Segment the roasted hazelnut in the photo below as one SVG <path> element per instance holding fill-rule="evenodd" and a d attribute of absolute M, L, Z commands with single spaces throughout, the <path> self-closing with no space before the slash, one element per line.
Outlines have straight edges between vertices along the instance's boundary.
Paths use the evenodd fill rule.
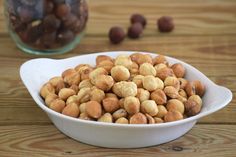
<path fill-rule="evenodd" d="M 50 83 L 55 87 L 57 87 L 58 84 L 62 82 L 63 84 L 63 78 L 59 76 L 58 77 L 54 77 L 49 80 L 49 84 Z"/>
<path fill-rule="evenodd" d="M 167 103 L 166 107 L 168 111 L 179 111 L 182 115 L 184 112 L 184 104 L 180 101 L 177 99 L 170 99 Z"/>
<path fill-rule="evenodd" d="M 89 79 L 84 79 L 86 80 L 81 81 L 79 85 L 79 89 L 86 88 L 91 88 L 93 85 Z"/>
<path fill-rule="evenodd" d="M 113 62 L 113 59 L 109 56 L 104 55 L 100 55 L 96 57 L 96 65 L 98 65 L 102 62 L 107 61 Z"/>
<path fill-rule="evenodd" d="M 132 116 L 131 117 L 129 121 L 130 124 L 147 124 L 147 119 L 145 115 L 141 113 L 137 113 Z"/>
<path fill-rule="evenodd" d="M 71 9 L 69 5 L 63 4 L 61 4 L 57 6 L 56 10 L 56 14 L 59 18 L 64 19 L 65 19 L 65 17 L 69 14 Z"/>
<path fill-rule="evenodd" d="M 100 103 L 101 103 L 104 98 L 105 98 L 105 94 L 103 90 L 96 88 L 92 88 L 90 94 L 90 100 L 96 101 Z"/>
<path fill-rule="evenodd" d="M 201 102 L 202 104 L 202 102 L 199 96 L 198 98 L 197 95 L 192 95 L 191 98 L 188 99 L 184 104 L 185 108 L 185 112 L 187 116 L 194 116 L 198 114 L 201 110 L 202 106 Z"/>
<path fill-rule="evenodd" d="M 156 69 L 157 75 L 156 76 L 160 78 L 160 79 L 164 81 L 168 76 L 174 76 L 174 73 L 172 69 L 167 67 L 163 67 L 165 68 L 161 68 L 157 70 L 157 67 Z"/>
<path fill-rule="evenodd" d="M 108 97 L 110 98 L 106 98 L 102 100 L 102 104 L 105 111 L 111 113 L 112 113 L 119 109 L 120 107 L 118 98 L 112 97 Z"/>
<path fill-rule="evenodd" d="M 49 106 L 53 100 L 57 99 L 59 97 L 55 94 L 48 94 L 45 99 L 45 102 L 47 106 Z"/>
<path fill-rule="evenodd" d="M 154 117 L 154 120 L 156 124 L 163 123 L 164 121 L 160 118 L 158 117 Z"/>
<path fill-rule="evenodd" d="M 121 124 L 128 124 L 130 122 L 124 117 L 122 117 L 118 119 L 114 122 L 116 123 Z"/>
<path fill-rule="evenodd" d="M 131 68 L 129 70 L 131 75 L 138 75 L 139 73 L 139 65 L 137 63 L 133 62 L 132 63 Z"/>
<path fill-rule="evenodd" d="M 73 95 L 69 97 L 68 98 L 66 101 L 66 105 L 73 103 L 79 104 L 80 102 L 78 95 Z"/>
<path fill-rule="evenodd" d="M 44 84 L 40 90 L 40 95 L 45 99 L 48 94 L 55 94 L 55 90 L 52 84 L 51 83 L 48 83 Z"/>
<path fill-rule="evenodd" d="M 154 67 L 156 70 L 156 72 L 160 72 L 162 68 L 167 68 L 167 65 L 162 63 L 158 63 L 160 64 L 156 64 Z"/>
<path fill-rule="evenodd" d="M 157 103 L 155 104 L 161 105 L 165 104 L 167 102 L 167 98 L 166 95 L 163 90 L 159 89 L 156 90 L 151 93 L 151 99 L 155 101 Z"/>
<path fill-rule="evenodd" d="M 111 69 L 111 75 L 115 81 L 119 82 L 120 81 L 125 81 L 129 79 L 130 75 L 130 74 L 129 70 L 125 67 L 121 65 L 118 65 L 114 67 Z"/>
<path fill-rule="evenodd" d="M 136 96 L 137 92 L 137 85 L 135 83 L 131 82 L 121 81 L 122 82 L 115 83 L 112 89 L 114 93 L 120 97 Z"/>
<path fill-rule="evenodd" d="M 70 85 L 70 86 L 74 84 L 77 85 L 80 83 L 80 76 L 78 72 L 76 70 L 72 69 L 69 69 L 67 70 L 62 73 L 62 77 L 64 81 L 65 82 Z"/>
<path fill-rule="evenodd" d="M 116 44 L 120 43 L 121 42 L 125 39 L 126 35 L 125 30 L 124 32 L 123 28 L 116 26 L 112 27 L 109 31 L 109 34 L 108 35 L 111 43 Z"/>
<path fill-rule="evenodd" d="M 140 75 L 137 75 L 133 77 L 132 82 L 134 82 L 137 86 L 138 88 L 142 88 L 143 86 L 143 80 L 144 76 Z"/>
<path fill-rule="evenodd" d="M 140 103 L 138 99 L 138 98 L 131 96 L 129 96 L 125 98 L 124 103 L 124 107 L 127 112 L 131 115 L 132 115 L 139 112 L 140 110 Z"/>
<path fill-rule="evenodd" d="M 81 113 L 79 117 L 79 119 L 88 120 L 94 120 L 90 117 L 89 116 L 86 112 L 82 113 Z"/>
<path fill-rule="evenodd" d="M 186 79 L 182 78 L 178 78 L 178 79 L 180 83 L 180 89 L 185 89 L 186 86 L 188 82 Z"/>
<path fill-rule="evenodd" d="M 114 83 L 114 81 L 112 77 L 108 75 L 101 75 L 95 79 L 94 82 L 95 86 L 100 89 L 104 91 L 109 91 L 112 87 Z"/>
<path fill-rule="evenodd" d="M 86 103 L 83 103 L 79 105 L 80 114 L 81 113 L 85 113 L 86 111 L 85 107 L 86 109 Z"/>
<path fill-rule="evenodd" d="M 78 95 L 79 102 L 81 103 L 88 102 L 90 100 L 90 96 L 91 88 L 83 88 L 78 92 L 77 96 Z"/>
<path fill-rule="evenodd" d="M 149 100 L 150 96 L 150 95 L 149 91 L 142 88 L 138 88 L 136 97 L 138 98 L 140 102 L 142 102 L 146 100 Z"/>
<path fill-rule="evenodd" d="M 63 109 L 62 114 L 72 117 L 76 118 L 77 117 L 79 116 L 80 111 L 78 105 L 75 103 L 71 103 L 69 104 Z"/>
<path fill-rule="evenodd" d="M 131 24 L 138 23 L 142 24 L 143 28 L 146 26 L 147 22 L 146 18 L 142 15 L 140 14 L 133 14 L 130 19 Z"/>
<path fill-rule="evenodd" d="M 101 117 L 102 115 L 102 108 L 101 104 L 100 104 L 96 101 L 90 101 L 86 103 L 86 105 L 85 110 L 88 115 L 93 118 L 97 119 Z"/>
<path fill-rule="evenodd" d="M 80 74 L 81 80 L 84 80 L 89 79 L 89 74 L 94 70 L 93 67 L 90 66 L 85 64 L 82 64 L 80 67 L 80 65 L 75 68 L 76 71 Z"/>
<path fill-rule="evenodd" d="M 112 98 L 117 98 L 117 96 L 113 93 L 105 93 L 105 98 L 114 97 Z"/>
<path fill-rule="evenodd" d="M 153 117 L 148 114 L 145 114 L 146 118 L 147 118 L 148 124 L 155 124 L 155 121 Z"/>
<path fill-rule="evenodd" d="M 202 100 L 200 96 L 198 95 L 193 95 L 189 97 L 188 100 L 192 100 L 196 102 L 201 106 L 202 106 Z"/>
<path fill-rule="evenodd" d="M 196 81 L 193 81 L 195 85 L 196 93 L 198 95 L 201 97 L 204 95 L 205 91 L 205 86 L 198 80 L 194 80 Z"/>
<path fill-rule="evenodd" d="M 100 122 L 112 123 L 113 122 L 112 115 L 109 113 L 105 113 L 105 114 L 101 116 L 98 120 Z"/>
<path fill-rule="evenodd" d="M 186 90 L 180 89 L 178 92 L 181 97 L 186 98 L 187 98 L 187 93 L 184 91 Z"/>
<path fill-rule="evenodd" d="M 119 55 L 115 60 L 115 65 L 122 65 L 129 69 L 132 67 L 133 62 L 132 62 L 130 57 L 125 55 Z"/>
<path fill-rule="evenodd" d="M 158 111 L 157 115 L 156 116 L 156 117 L 161 118 L 163 118 L 167 113 L 168 112 L 165 106 L 161 105 L 157 105 Z"/>
<path fill-rule="evenodd" d="M 75 91 L 76 95 L 78 93 L 79 89 L 80 88 L 76 85 L 74 84 L 69 87 L 69 88 Z"/>
<path fill-rule="evenodd" d="M 130 55 L 131 60 L 136 63 L 138 64 L 138 60 L 144 55 L 140 53 L 132 53 L 134 54 Z"/>
<path fill-rule="evenodd" d="M 140 65 L 139 71 L 140 75 L 146 76 L 149 75 L 156 76 L 156 71 L 152 64 L 148 63 L 144 63 Z"/>
<path fill-rule="evenodd" d="M 43 23 L 44 31 L 49 33 L 53 32 L 59 28 L 61 24 L 61 22 L 55 15 L 51 14 L 50 14 L 46 16 L 45 16 L 43 20 Z"/>
<path fill-rule="evenodd" d="M 159 31 L 162 32 L 170 32 L 174 29 L 174 25 L 172 17 L 168 16 L 162 16 L 162 17 L 158 19 L 157 23 Z"/>
<path fill-rule="evenodd" d="M 61 113 L 65 106 L 65 102 L 63 100 L 59 99 L 56 99 L 54 100 L 50 103 L 49 108 L 57 112 Z"/>
<path fill-rule="evenodd" d="M 172 86 L 178 90 L 180 89 L 180 84 L 179 80 L 175 77 L 171 76 L 170 76 L 166 77 L 166 79 L 164 81 L 164 85 L 167 86 Z"/>
<path fill-rule="evenodd" d="M 120 108 L 124 108 L 124 102 L 125 98 L 123 98 L 119 100 L 119 104 Z"/>
<path fill-rule="evenodd" d="M 141 35 L 143 31 L 143 27 L 142 24 L 138 23 L 135 23 L 131 25 L 128 29 L 128 37 L 131 38 L 136 39 L 134 38 L 139 38 Z"/>
<path fill-rule="evenodd" d="M 141 103 L 141 107 L 139 108 L 141 108 L 141 112 L 144 113 L 146 113 L 152 116 L 155 116 L 158 112 L 157 103 L 156 105 L 155 101 L 151 100 L 146 100 Z"/>
<path fill-rule="evenodd" d="M 178 111 L 168 111 L 168 112 L 164 117 L 164 121 L 166 122 L 170 122 L 179 120 L 183 119 L 183 115 Z"/>
<path fill-rule="evenodd" d="M 158 78 L 153 77 L 155 76 L 149 75 L 147 77 L 146 75 L 143 79 L 143 87 L 149 91 L 153 91 L 157 89 L 163 89 L 164 85 L 163 81 L 162 81 Z"/>
<path fill-rule="evenodd" d="M 57 35 L 57 39 L 58 43 L 60 43 L 62 46 L 68 44 L 74 40 L 76 36 L 75 35 L 71 30 L 65 30 L 67 29 L 59 31 Z"/>
<path fill-rule="evenodd" d="M 115 120 L 120 118 L 123 117 L 127 117 L 128 114 L 126 110 L 122 108 L 118 110 L 113 113 L 112 115 Z"/>
<path fill-rule="evenodd" d="M 67 98 L 71 96 L 76 94 L 76 92 L 72 89 L 68 88 L 64 88 L 60 90 L 58 94 L 59 98 L 65 101 L 66 99 L 67 101 Z"/>
<path fill-rule="evenodd" d="M 176 63 L 172 65 L 171 68 L 173 71 L 176 77 L 181 78 L 183 78 L 185 74 L 185 70 L 184 66 L 180 63 Z"/>
<path fill-rule="evenodd" d="M 112 61 L 106 60 L 101 62 L 97 65 L 97 67 L 101 67 L 105 69 L 108 73 L 110 73 L 112 68 L 113 68 L 114 64 Z"/>
<path fill-rule="evenodd" d="M 108 74 L 106 70 L 103 68 L 100 67 L 95 69 L 91 72 L 90 71 L 89 78 L 92 84 L 95 84 L 95 80 L 101 76 L 99 75 L 107 75 Z"/>
<path fill-rule="evenodd" d="M 178 98 L 179 96 L 178 90 L 172 86 L 166 86 L 164 89 L 165 94 L 169 97 L 172 98 Z"/>
<path fill-rule="evenodd" d="M 194 95 L 196 94 L 200 96 L 204 96 L 203 95 L 205 91 L 205 88 L 203 84 L 199 81 L 195 80 L 195 81 L 188 82 L 186 86 L 185 85 L 185 90 L 188 96 Z"/>
<path fill-rule="evenodd" d="M 144 63 L 148 63 L 153 64 L 152 60 L 152 56 L 148 54 L 142 54 L 140 55 L 139 55 L 136 62 L 138 65 L 142 65 Z"/>
<path fill-rule="evenodd" d="M 156 56 L 153 60 L 153 64 L 155 65 L 159 64 L 163 64 L 168 65 L 168 63 L 165 56 L 161 55 Z"/>

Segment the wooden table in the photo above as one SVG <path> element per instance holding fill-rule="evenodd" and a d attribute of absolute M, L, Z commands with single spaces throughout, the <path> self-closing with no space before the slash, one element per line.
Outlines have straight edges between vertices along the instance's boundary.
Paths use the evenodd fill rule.
<path fill-rule="evenodd" d="M 58 131 L 52 124 L 46 115 L 34 102 L 21 81 L 19 75 L 19 68 L 22 63 L 32 58 L 43 57 L 30 55 L 23 53 L 14 45 L 7 32 L 3 15 L 3 1 L 0 2 L 1 15 L 0 18 L 0 67 L 0 157 L 24 157 L 28 156 L 32 157 L 51 156 L 55 157 L 70 156 L 89 156 L 93 157 L 98 156 L 175 156 L 179 157 L 186 156 L 210 156 L 229 157 L 236 156 L 236 80 L 236 1 L 232 0 L 134 0 L 89 0 L 90 16 L 86 36 L 78 47 L 71 52 L 63 55 L 49 56 L 52 58 L 65 58 L 82 54 L 102 51 L 119 50 L 135 50 L 156 52 L 177 58 L 193 65 L 205 74 L 212 80 L 218 84 L 228 87 L 234 93 L 234 98 L 230 104 L 225 108 L 211 115 L 201 119 L 189 133 L 174 141 L 161 145 L 147 148 L 137 149 L 110 149 L 100 148 L 83 144 L 67 137 Z M 110 27 L 114 25 L 120 25 L 126 28 L 129 26 L 129 18 L 131 14 L 137 12 L 144 14 L 148 20 L 148 25 L 144 32 L 143 37 L 138 40 L 133 40 L 127 39 L 120 45 L 111 45 L 108 40 L 107 33 Z M 163 15 L 169 15 L 173 17 L 177 28 L 171 34 L 162 34 L 157 31 L 156 26 L 156 19 Z"/>

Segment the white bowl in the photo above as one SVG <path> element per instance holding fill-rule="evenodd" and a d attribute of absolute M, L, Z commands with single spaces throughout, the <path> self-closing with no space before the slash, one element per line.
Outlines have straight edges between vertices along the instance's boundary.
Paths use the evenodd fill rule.
<path fill-rule="evenodd" d="M 117 52 L 107 52 L 84 55 L 60 60 L 46 59 L 35 59 L 28 61 L 21 66 L 20 71 L 20 75 L 29 92 L 39 107 L 44 110 L 57 128 L 66 135 L 81 142 L 97 146 L 113 148 L 132 148 L 145 147 L 165 143 L 175 139 L 185 134 L 194 126 L 198 119 L 219 110 L 227 105 L 232 99 L 232 94 L 230 90 L 224 87 L 215 84 L 199 71 L 190 65 L 179 60 L 169 57 L 166 59 L 172 64 L 178 62 L 182 63 L 186 69 L 186 78 L 189 80 L 200 80 L 206 87 L 206 92 L 203 98 L 203 107 L 201 111 L 198 115 L 185 119 L 173 122 L 158 124 L 144 124 L 140 125 L 138 124 L 134 125 L 124 124 L 113 124 L 82 120 L 66 116 L 56 112 L 48 108 L 39 94 L 39 91 L 42 85 L 54 76 L 59 76 L 65 69 L 72 68 L 79 64 L 88 63 L 92 65 L 95 65 L 96 56 L 101 55 L 107 55 L 113 57 L 122 54 L 131 54 L 135 52 L 115 51 Z M 157 54 L 148 53 L 155 57 Z"/>

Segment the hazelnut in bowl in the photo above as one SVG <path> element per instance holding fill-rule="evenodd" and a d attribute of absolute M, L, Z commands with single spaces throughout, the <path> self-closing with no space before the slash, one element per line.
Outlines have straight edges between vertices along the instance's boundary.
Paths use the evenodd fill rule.
<path fill-rule="evenodd" d="M 127 51 L 114 51 L 108 52 L 96 53 L 58 60 L 43 58 L 30 60 L 23 64 L 20 69 L 20 75 L 22 80 L 35 102 L 42 110 L 46 112 L 52 122 L 61 132 L 70 137 L 81 142 L 97 146 L 112 148 L 136 148 L 157 145 L 171 141 L 180 137 L 189 131 L 199 119 L 219 110 L 227 105 L 232 99 L 232 94 L 230 90 L 224 87 L 215 84 L 203 74 L 191 65 L 171 57 L 166 57 L 152 53 Z"/>

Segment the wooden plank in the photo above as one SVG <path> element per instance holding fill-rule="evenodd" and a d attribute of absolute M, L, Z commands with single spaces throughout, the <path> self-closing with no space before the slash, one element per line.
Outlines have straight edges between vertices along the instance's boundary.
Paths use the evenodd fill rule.
<path fill-rule="evenodd" d="M 173 16 L 176 24 L 176 30 L 170 35 L 205 35 L 210 34 L 214 35 L 219 34 L 236 34 L 235 30 L 236 24 L 236 18 L 235 20 L 236 10 L 235 12 L 236 5 L 235 1 L 231 0 L 206 0 L 208 1 L 200 0 L 194 0 L 190 1 L 186 0 L 177 0 L 179 1 L 171 0 L 136 0 L 135 2 L 132 0 L 121 0 L 117 1 L 113 0 L 89 0 L 90 17 L 87 30 L 88 34 L 95 35 L 102 35 L 106 34 L 111 26 L 116 25 L 120 25 L 126 28 L 129 26 L 129 19 L 130 15 L 137 12 L 145 15 L 148 20 L 148 25 L 145 34 L 151 35 L 156 34 L 160 35 L 156 30 L 156 20 L 160 17 L 164 15 L 168 15 Z M 0 1 L 0 34 L 4 33 L 5 34 L 7 30 L 6 25 L 4 21 L 3 6 L 3 1 Z"/>
<path fill-rule="evenodd" d="M 117 156 L 121 157 L 134 156 L 164 156 L 164 157 L 172 155 L 178 157 L 186 156 L 199 157 L 199 156 L 210 157 L 214 156 L 217 157 L 231 157 L 235 155 L 236 139 L 235 135 L 236 129 L 236 125 L 197 125 L 188 133 L 182 137 L 174 141 L 164 144 L 147 148 L 133 149 L 113 149 L 101 148 L 84 144 L 71 139 L 61 133 L 52 125 L 40 126 L 36 125 L 28 126 L 24 126 L 0 126 L 0 151 L 1 157 L 26 157 L 29 153 L 31 157 L 35 157 L 52 156 L 56 157 L 73 156 L 91 157 L 110 156 L 114 157 Z"/>

